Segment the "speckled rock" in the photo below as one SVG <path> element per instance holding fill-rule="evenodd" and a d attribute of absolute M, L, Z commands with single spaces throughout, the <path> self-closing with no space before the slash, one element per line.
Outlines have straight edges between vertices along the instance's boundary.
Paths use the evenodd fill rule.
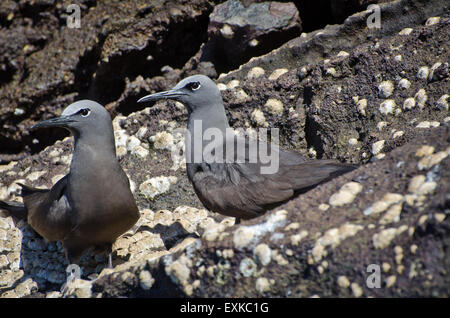
<path fill-rule="evenodd" d="M 166 192 L 170 189 L 171 184 L 173 184 L 177 182 L 177 178 L 175 177 L 170 177 L 160 176 L 158 177 L 152 178 L 147 180 L 142 183 L 139 187 L 140 192 L 145 196 L 151 199 L 153 199 L 158 195 L 162 194 Z"/>
<path fill-rule="evenodd" d="M 278 115 L 282 113 L 284 108 L 282 102 L 276 99 L 272 98 L 269 98 L 265 104 L 265 107 L 268 111 L 274 115 Z"/>
<path fill-rule="evenodd" d="M 380 97 L 385 98 L 391 96 L 394 90 L 394 86 L 392 82 L 390 81 L 383 81 L 383 82 L 379 84 L 378 88 Z"/>
<path fill-rule="evenodd" d="M 264 75 L 265 73 L 264 69 L 260 67 L 254 67 L 248 72 L 247 77 L 249 79 L 254 79 Z"/>
<path fill-rule="evenodd" d="M 341 189 L 330 197 L 329 202 L 331 206 L 343 206 L 343 205 L 351 203 L 355 198 L 358 193 L 362 191 L 363 188 L 361 184 L 354 182 L 350 182 L 344 185 L 343 185 Z"/>
<path fill-rule="evenodd" d="M 438 208 L 440 193 L 430 192 L 426 194 L 429 199 L 422 202 L 425 206 L 411 206 L 406 214 L 397 215 L 404 203 L 402 198 L 409 193 L 414 193 L 427 181 L 420 177 L 410 177 L 413 172 L 418 176 L 423 176 L 417 166 L 418 161 L 446 149 L 447 143 L 443 133 L 447 128 L 441 127 L 431 131 L 423 131 L 416 136 L 416 140 L 388 153 L 385 160 L 371 163 L 371 169 L 363 171 L 366 177 L 364 188 L 371 188 L 370 192 L 361 191 L 355 199 L 355 208 L 349 209 L 345 206 L 331 206 L 326 210 L 317 209 L 324 192 L 330 196 L 342 186 L 343 180 L 355 178 L 361 173 L 357 170 L 348 175 L 335 179 L 321 188 L 316 188 L 299 198 L 286 203 L 285 209 L 273 211 L 258 219 L 247 221 L 240 225 L 223 229 L 215 240 L 200 239 L 183 249 L 153 263 L 143 262 L 141 266 L 146 272 L 136 269 L 128 269 L 134 275 L 151 277 L 156 281 L 174 286 L 163 292 L 159 289 L 154 289 L 164 295 L 205 296 L 228 295 L 245 296 L 323 296 L 322 291 L 331 288 L 333 294 L 357 297 L 367 296 L 423 294 L 423 285 L 417 286 L 416 279 L 428 281 L 429 272 L 435 265 L 442 269 L 443 261 L 429 249 L 421 249 L 424 237 L 413 235 L 415 231 L 423 231 L 426 226 L 432 226 L 434 230 L 443 233 L 442 224 L 449 220 L 439 215 L 435 224 L 434 219 L 421 212 Z M 382 283 L 385 289 L 366 288 L 366 266 L 362 272 L 358 261 L 361 257 L 367 260 L 363 264 L 378 264 L 383 268 Z M 377 196 L 391 205 L 379 217 L 379 222 L 373 223 L 375 215 L 363 216 L 359 207 L 369 206 Z M 379 179 L 387 168 L 406 158 L 411 158 L 401 166 L 405 173 L 389 180 Z M 439 172 L 430 167 L 425 171 L 439 174 L 438 186 L 448 187 L 448 159 L 444 159 L 437 164 L 443 165 Z M 156 283 L 151 283 L 150 290 L 137 286 L 123 291 L 123 295 L 151 295 Z M 443 287 L 447 278 L 437 269 L 432 275 L 439 275 L 444 282 L 437 280 L 425 287 L 428 292 L 434 289 L 435 284 Z M 299 284 L 308 284 L 312 290 L 300 290 L 288 295 L 285 290 Z M 422 270 L 415 269 L 412 273 L 404 264 L 415 263 L 419 258 L 423 264 Z M 443 244 L 439 237 L 429 234 L 427 244 Z M 304 277 L 305 263 L 318 269 L 310 272 L 311 277 Z M 420 156 L 415 155 L 426 141 L 433 150 L 419 152 Z M 323 217 L 317 218 L 318 210 L 330 217 L 325 226 Z M 323 281 L 323 277 L 333 277 L 334 287 Z M 284 231 L 293 235 L 281 236 L 273 234 Z M 168 269 L 161 274 L 158 263 Z M 392 192 L 397 187 L 406 191 L 399 193 Z M 299 272 L 300 276 L 292 281 L 292 275 Z M 414 244 L 414 254 L 409 252 Z M 432 258 L 425 261 L 424 255 Z M 292 239 L 297 234 L 299 239 Z"/>

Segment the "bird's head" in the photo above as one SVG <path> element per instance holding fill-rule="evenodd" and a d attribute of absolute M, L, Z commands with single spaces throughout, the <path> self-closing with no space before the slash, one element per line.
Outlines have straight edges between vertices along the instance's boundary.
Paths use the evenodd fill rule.
<path fill-rule="evenodd" d="M 84 134 L 108 134 L 112 129 L 111 118 L 109 112 L 101 105 L 96 102 L 89 100 L 81 100 L 71 104 L 65 108 L 60 117 L 58 117 L 42 121 L 32 127 L 32 129 L 55 127 L 59 127 L 67 129 L 75 136 L 78 136 Z"/>
<path fill-rule="evenodd" d="M 178 101 L 184 104 L 187 108 L 189 112 L 192 112 L 204 109 L 204 107 L 212 107 L 215 105 L 222 105 L 222 99 L 221 94 L 215 83 L 208 77 L 204 75 L 193 75 L 182 80 L 174 87 L 170 90 L 148 95 L 138 100 L 138 102 L 155 101 L 162 99 L 170 99 Z"/>

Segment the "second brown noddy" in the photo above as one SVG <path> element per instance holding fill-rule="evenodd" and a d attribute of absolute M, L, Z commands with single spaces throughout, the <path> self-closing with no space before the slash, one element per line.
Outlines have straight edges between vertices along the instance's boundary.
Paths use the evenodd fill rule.
<path fill-rule="evenodd" d="M 341 163 L 334 160 L 307 160 L 297 153 L 280 149 L 276 145 L 258 142 L 258 150 L 265 146 L 276 154 L 278 169 L 269 173 L 262 173 L 264 164 L 259 152 L 252 154 L 252 147 L 247 139 L 243 141 L 233 134 L 227 134 L 229 127 L 220 91 L 211 79 L 203 75 L 194 75 L 180 81 L 173 89 L 149 95 L 142 98 L 137 102 L 171 99 L 181 102 L 187 107 L 188 113 L 186 148 L 186 168 L 188 177 L 191 182 L 198 197 L 205 207 L 212 211 L 225 215 L 236 217 L 236 224 L 242 219 L 252 219 L 323 182 L 355 169 L 357 165 Z M 239 142 L 244 145 L 245 152 L 233 151 L 233 147 L 237 150 Z M 226 144 L 233 144 L 232 151 L 227 150 Z M 211 146 L 210 141 L 213 135 L 215 145 Z"/>
<path fill-rule="evenodd" d="M 131 228 L 137 221 L 140 215 L 134 198 L 131 192 L 128 178 L 116 158 L 115 143 L 111 118 L 107 110 L 98 103 L 88 100 L 82 100 L 69 105 L 59 117 L 43 121 L 37 124 L 32 128 L 61 127 L 68 129 L 74 137 L 74 149 L 69 173 L 58 181 L 51 189 L 39 189 L 26 186 L 21 184 L 24 204 L 0 201 L 0 208 L 10 211 L 13 215 L 27 219 L 27 221 L 35 231 L 48 241 L 61 241 L 64 247 L 67 260 L 69 264 L 78 262 L 84 250 L 94 246 L 108 250 L 108 266 L 112 267 L 111 251 L 112 245 L 117 238 Z"/>

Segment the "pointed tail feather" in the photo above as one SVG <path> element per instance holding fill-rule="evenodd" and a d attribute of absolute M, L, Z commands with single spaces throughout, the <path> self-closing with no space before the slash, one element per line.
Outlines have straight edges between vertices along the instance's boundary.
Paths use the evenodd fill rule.
<path fill-rule="evenodd" d="M 323 164 L 319 169 L 318 167 L 318 171 L 322 171 L 323 175 L 323 180 L 319 183 L 327 182 L 337 177 L 352 171 L 359 167 L 358 165 L 352 164 L 342 163 L 333 161 L 323 160 Z"/>
<path fill-rule="evenodd" d="M 22 190 L 21 195 L 24 196 L 25 196 L 39 192 L 47 192 L 50 190 L 46 189 L 40 189 L 32 187 L 26 185 L 21 183 L 16 183 L 21 186 Z"/>
<path fill-rule="evenodd" d="M 342 163 L 332 160 L 318 160 L 314 161 L 310 161 L 299 165 L 292 170 L 289 171 L 291 179 L 293 182 L 295 194 L 305 193 L 318 185 L 329 181 L 339 176 L 358 168 L 358 165 Z"/>
<path fill-rule="evenodd" d="M 341 163 L 337 165 L 336 164 L 336 169 L 335 171 L 331 173 L 331 178 L 335 178 L 336 177 L 354 170 L 358 168 L 360 166 L 355 164 L 349 164 Z"/>
<path fill-rule="evenodd" d="M 27 217 L 27 211 L 26 207 L 22 204 L 17 202 L 7 202 L 0 200 L 0 209 L 6 210 L 7 211 L 14 216 L 20 219 L 26 219 Z"/>

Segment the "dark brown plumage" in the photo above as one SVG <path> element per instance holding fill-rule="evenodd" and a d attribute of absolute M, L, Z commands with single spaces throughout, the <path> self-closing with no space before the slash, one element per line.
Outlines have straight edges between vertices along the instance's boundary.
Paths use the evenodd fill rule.
<path fill-rule="evenodd" d="M 75 142 L 70 172 L 56 183 L 51 189 L 38 189 L 22 185 L 23 204 L 0 201 L 0 207 L 11 212 L 15 216 L 26 218 L 28 222 L 35 231 L 48 241 L 62 241 L 69 264 L 78 262 L 84 250 L 94 246 L 109 250 L 109 266 L 111 266 L 111 247 L 115 240 L 134 225 L 139 218 L 139 212 L 129 186 L 129 182 L 116 157 L 113 130 L 110 115 L 104 107 L 92 101 L 84 100 L 72 104 L 65 109 L 61 117 L 44 121 L 36 125 L 35 128 L 48 127 L 63 127 L 70 130 L 74 136 Z"/>
<path fill-rule="evenodd" d="M 241 219 L 249 219 L 261 215 L 266 211 L 282 204 L 293 197 L 335 177 L 355 169 L 355 165 L 342 163 L 332 160 L 307 160 L 297 153 L 280 149 L 274 145 L 266 145 L 278 154 L 278 170 L 273 173 L 262 173 L 261 169 L 264 165 L 259 156 L 256 162 L 250 160 L 249 139 L 240 142 L 245 143 L 245 153 L 238 158 L 226 152 L 226 143 L 232 142 L 236 145 L 238 139 L 244 137 L 227 136 L 226 131 L 229 127 L 220 91 L 212 80 L 202 75 L 195 75 L 182 80 L 171 90 L 150 95 L 140 99 L 139 102 L 163 99 L 173 99 L 181 102 L 188 108 L 188 132 L 186 140 L 186 165 L 188 178 L 192 182 L 195 192 L 205 207 L 212 211 Z M 199 161 L 194 160 L 195 152 L 200 151 L 204 153 L 210 142 L 205 142 L 204 135 L 209 128 L 221 132 L 223 137 L 214 140 L 218 149 L 223 150 L 212 153 L 212 159 L 203 158 Z M 196 144 L 201 144 L 196 149 Z"/>

